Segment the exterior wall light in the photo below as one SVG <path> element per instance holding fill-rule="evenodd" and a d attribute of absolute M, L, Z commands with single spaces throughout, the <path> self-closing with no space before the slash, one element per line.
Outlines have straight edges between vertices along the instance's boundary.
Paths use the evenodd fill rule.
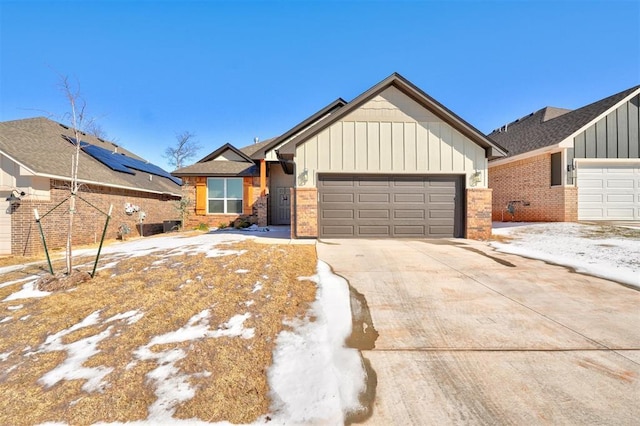
<path fill-rule="evenodd" d="M 6 198 L 6 202 L 7 201 L 12 205 L 19 205 L 21 201 L 21 197 L 26 195 L 27 194 L 23 191 L 12 190 L 10 196 Z"/>

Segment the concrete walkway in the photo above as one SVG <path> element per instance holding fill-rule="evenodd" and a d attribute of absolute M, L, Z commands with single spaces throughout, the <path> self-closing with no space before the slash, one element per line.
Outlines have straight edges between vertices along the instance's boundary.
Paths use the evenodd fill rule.
<path fill-rule="evenodd" d="M 343 276 L 367 302 L 371 325 L 378 333 L 377 339 L 361 352 L 376 374 L 372 381 L 375 393 L 372 414 L 364 423 L 384 425 L 503 424 L 523 425 L 544 424 L 596 424 L 625 425 L 638 424 L 640 417 L 640 292 L 609 281 L 573 273 L 564 268 L 537 261 L 494 252 L 483 243 L 464 240 L 330 240 L 317 242 L 318 257 L 332 266 L 336 274 Z M 354 314 L 362 316 L 361 309 L 354 309 Z"/>

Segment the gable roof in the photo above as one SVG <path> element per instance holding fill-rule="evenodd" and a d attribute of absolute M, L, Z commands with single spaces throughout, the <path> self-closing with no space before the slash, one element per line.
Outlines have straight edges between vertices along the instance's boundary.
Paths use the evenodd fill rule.
<path fill-rule="evenodd" d="M 489 158 L 501 157 L 506 155 L 506 150 L 497 143 L 487 138 L 484 134 L 413 84 L 398 73 L 394 73 L 360 95 L 343 107 L 319 123 L 296 136 L 279 150 L 283 154 L 294 154 L 296 146 L 319 133 L 352 112 L 388 88 L 393 86 L 430 111 L 445 122 L 449 124 L 480 146 L 484 148 Z"/>
<path fill-rule="evenodd" d="M 192 165 L 181 168 L 171 173 L 176 176 L 259 176 L 259 170 L 255 165 L 255 161 L 265 158 L 267 152 L 271 149 L 278 146 L 283 142 L 310 127 L 345 105 L 347 102 L 339 98 L 328 105 L 296 125 L 281 135 L 261 142 L 252 144 L 239 149 L 228 143 L 217 149 Z M 213 161 L 227 150 L 231 150 L 247 161 L 245 162 L 231 161 Z"/>
<path fill-rule="evenodd" d="M 225 152 L 225 151 L 230 150 L 235 153 L 247 162 L 254 162 L 247 154 L 231 145 L 230 143 L 227 143 L 222 146 L 203 158 L 197 162 L 202 163 L 207 162 L 213 160 Z"/>
<path fill-rule="evenodd" d="M 30 172 L 37 176 L 66 180 L 70 179 L 71 159 L 75 152 L 75 145 L 70 141 L 75 139 L 74 131 L 67 126 L 43 117 L 9 121 L 0 123 L 0 152 Z M 165 176 L 129 168 L 125 172 L 113 170 L 83 150 L 78 165 L 78 174 L 80 182 L 152 193 L 168 194 L 180 196 L 181 192 L 180 185 Z M 115 144 L 81 132 L 83 147 L 86 143 L 110 153 L 125 156 L 134 163 L 146 164 L 142 158 Z M 153 179 L 148 179 L 151 174 L 155 175 Z"/>
<path fill-rule="evenodd" d="M 270 139 L 270 143 L 266 144 L 258 150 L 256 150 L 250 155 L 255 159 L 262 159 L 270 149 L 276 147 L 286 140 L 295 136 L 299 133 L 309 129 L 327 116 L 333 113 L 348 104 L 344 99 L 339 98 L 334 101 L 306 119 L 299 123 L 283 134 L 277 137 Z"/>
<path fill-rule="evenodd" d="M 487 136 L 509 150 L 509 157 L 560 143 L 573 134 L 590 125 L 599 117 L 618 107 L 624 101 L 640 92 L 640 85 L 638 85 L 575 110 L 571 110 L 549 107 L 543 108 L 493 131 Z"/>

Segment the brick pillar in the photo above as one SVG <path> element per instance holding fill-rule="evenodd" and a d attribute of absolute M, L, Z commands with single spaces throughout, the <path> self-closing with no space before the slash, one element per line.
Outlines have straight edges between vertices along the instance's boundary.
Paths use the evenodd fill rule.
<path fill-rule="evenodd" d="M 492 211 L 492 189 L 470 188 L 466 190 L 466 220 L 465 239 L 485 240 L 490 239 L 492 227 L 492 221 L 491 217 Z"/>
<path fill-rule="evenodd" d="M 294 203 L 292 203 L 291 225 L 292 233 L 292 238 L 303 238 L 307 237 L 316 238 L 318 235 L 318 213 L 317 188 L 292 188 L 291 192 Z"/>
<path fill-rule="evenodd" d="M 268 207 L 267 196 L 263 195 L 258 197 L 255 203 L 256 212 L 257 218 L 257 225 L 261 227 L 267 226 L 267 221 Z"/>
<path fill-rule="evenodd" d="M 565 187 L 564 192 L 564 221 L 569 222 L 578 222 L 578 188 L 574 186 L 575 187 Z"/>

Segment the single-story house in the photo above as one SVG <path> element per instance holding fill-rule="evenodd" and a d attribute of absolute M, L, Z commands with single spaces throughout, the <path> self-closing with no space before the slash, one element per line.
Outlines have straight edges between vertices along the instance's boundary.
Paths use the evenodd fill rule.
<path fill-rule="evenodd" d="M 493 191 L 493 219 L 525 221 L 574 221 L 609 220 L 640 221 L 640 86 L 636 86 L 575 110 L 546 107 L 493 131 L 487 137 L 508 149 L 508 156 L 489 161 L 489 186 Z"/>
<path fill-rule="evenodd" d="M 43 117 L 0 122 L 0 253 L 29 256 L 42 251 L 42 243 L 33 211 L 37 207 L 48 247 L 53 249 L 64 247 L 66 243 L 69 202 L 53 209 L 70 195 L 71 167 L 76 150 L 75 132 L 67 126 Z M 180 180 L 118 145 L 81 132 L 78 176 L 80 185 L 74 223 L 74 244 L 89 244 L 100 240 L 109 208 L 113 203 L 113 210 L 106 238 L 116 238 L 120 230 L 129 229 L 132 235 L 139 233 L 145 235 L 161 232 L 165 221 L 181 219 L 177 207 L 182 196 Z"/>
<path fill-rule="evenodd" d="M 226 144 L 192 165 L 176 170 L 171 174 L 182 178 L 193 201 L 189 226 L 201 222 L 213 226 L 230 223 L 241 216 L 261 226 L 273 224 L 290 224 L 293 238 L 318 237 L 337 238 L 360 237 L 447 237 L 488 238 L 491 231 L 491 191 L 487 186 L 488 160 L 503 157 L 507 151 L 399 74 L 395 73 L 349 102 L 338 99 L 278 137 L 242 148 Z"/>

